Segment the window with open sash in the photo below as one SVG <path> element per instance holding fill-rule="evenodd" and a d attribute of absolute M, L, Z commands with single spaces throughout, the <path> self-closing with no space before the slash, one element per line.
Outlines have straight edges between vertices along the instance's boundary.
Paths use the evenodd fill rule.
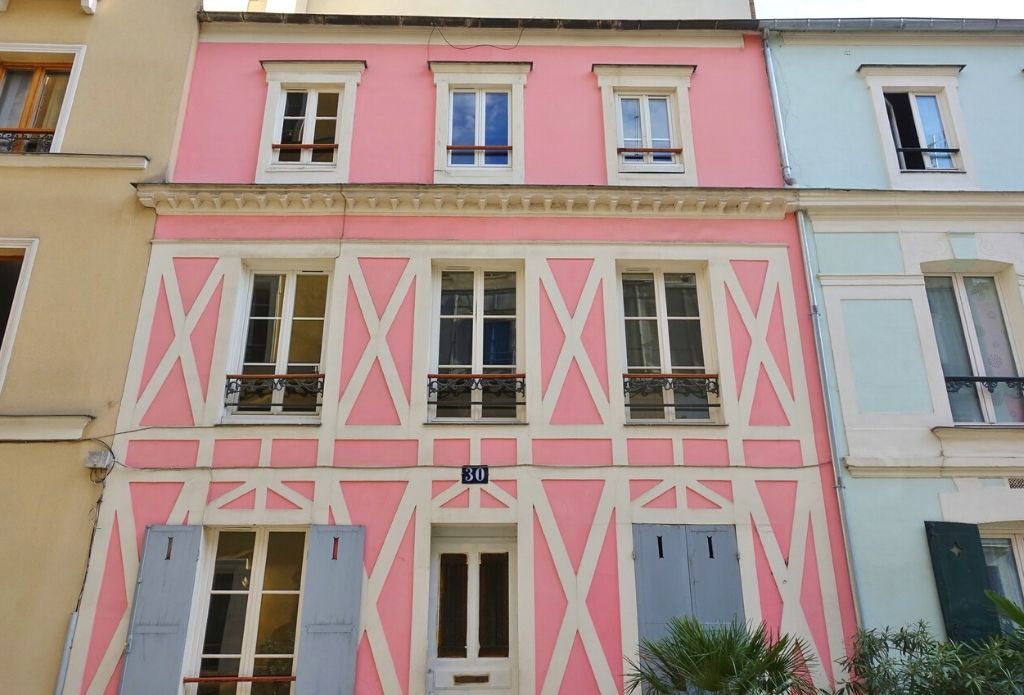
<path fill-rule="evenodd" d="M 717 374 L 709 373 L 705 357 L 697 274 L 693 273 L 656 271 L 623 272 L 621 278 L 623 300 L 626 365 L 623 381 L 628 420 L 687 421 L 709 421 L 717 405 L 718 384 Z"/>
<path fill-rule="evenodd" d="M 525 375 L 518 370 L 517 347 L 519 326 L 518 272 L 510 269 L 482 269 L 470 270 L 442 269 L 439 273 L 439 310 L 437 334 L 437 372 L 428 376 L 429 401 L 434 419 L 468 419 L 472 420 L 521 419 L 525 393 Z"/>
<path fill-rule="evenodd" d="M 230 413 L 315 415 L 319 413 L 324 381 L 321 363 L 329 278 L 327 274 L 308 271 L 258 272 L 252 276 L 240 373 L 227 376 L 227 405 Z"/>
<path fill-rule="evenodd" d="M 901 171 L 950 170 L 960 170 L 959 151 L 951 142 L 944 125 L 942 93 L 922 93 L 903 91 L 886 91 L 883 96 L 899 164 Z"/>
<path fill-rule="evenodd" d="M 0 63 L 0 152 L 29 153 L 44 153 L 50 151 L 70 78 L 70 65 L 52 64 L 40 64 Z"/>
<path fill-rule="evenodd" d="M 281 164 L 293 163 L 300 164 L 334 164 L 337 160 L 340 92 L 336 90 L 308 89 L 287 89 L 284 94 L 282 115 L 277 140 L 272 146 L 275 154 L 274 161 Z"/>
<path fill-rule="evenodd" d="M 1024 423 L 1024 380 L 1019 375 L 1015 354 L 1003 311 L 996 277 L 954 274 L 927 276 L 925 280 L 929 305 L 954 423 Z"/>
<path fill-rule="evenodd" d="M 671 94 L 619 94 L 617 98 L 620 135 L 617 151 L 620 167 L 625 171 L 640 170 L 678 165 L 681 152 L 673 133 L 671 110 Z"/>
<path fill-rule="evenodd" d="M 186 693 L 197 695 L 290 695 L 293 687 L 306 535 L 303 531 L 274 531 L 260 530 L 221 530 L 216 534 L 212 576 L 208 577 L 203 590 L 206 600 L 201 632 L 202 637 L 199 676 L 186 679 Z"/>
<path fill-rule="evenodd" d="M 450 166 L 507 167 L 511 166 L 510 119 L 510 92 L 506 90 L 478 89 L 454 89 L 451 93 L 449 143 L 447 147 Z"/>

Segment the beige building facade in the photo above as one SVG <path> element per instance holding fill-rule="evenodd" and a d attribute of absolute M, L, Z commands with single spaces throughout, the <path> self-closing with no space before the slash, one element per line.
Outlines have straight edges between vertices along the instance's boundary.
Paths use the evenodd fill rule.
<path fill-rule="evenodd" d="M 60 692 L 59 673 L 80 591 L 107 468 L 117 464 L 105 454 L 115 425 L 149 253 L 155 215 L 137 202 L 133 183 L 166 179 L 196 41 L 198 0 L 98 0 L 0 0 L 0 469 L 3 475 L 0 504 L 5 521 L 0 532 L 0 549 L 7 568 L 0 581 L 0 680 L 4 692 L 27 694 Z"/>

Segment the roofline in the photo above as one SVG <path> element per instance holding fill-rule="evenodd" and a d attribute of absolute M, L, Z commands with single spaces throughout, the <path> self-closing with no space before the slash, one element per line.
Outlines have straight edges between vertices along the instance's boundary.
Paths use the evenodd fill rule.
<path fill-rule="evenodd" d="M 763 30 L 785 32 L 841 33 L 859 32 L 891 33 L 896 32 L 955 33 L 998 33 L 1007 34 L 1024 33 L 1024 19 L 977 19 L 876 17 L 874 18 L 788 19 L 776 19 L 760 20 L 759 24 Z"/>
<path fill-rule="evenodd" d="M 735 31 L 758 31 L 761 27 L 756 19 L 707 20 L 615 19 L 503 18 L 390 15 L 367 15 L 199 11 L 197 16 L 200 23 L 234 23 L 330 26 L 360 26 L 430 28 L 540 29 L 630 31 L 728 30 Z"/>

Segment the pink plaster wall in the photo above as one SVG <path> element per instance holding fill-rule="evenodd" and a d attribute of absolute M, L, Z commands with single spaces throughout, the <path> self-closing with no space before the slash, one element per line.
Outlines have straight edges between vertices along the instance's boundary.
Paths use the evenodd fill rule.
<path fill-rule="evenodd" d="M 617 37 L 609 32 L 607 46 L 536 46 L 523 44 L 511 51 L 486 47 L 458 50 L 442 45 L 414 45 L 201 43 L 198 47 L 175 175 L 176 181 L 246 183 L 254 180 L 267 86 L 261 60 L 366 60 L 367 66 L 357 91 L 350 169 L 350 182 L 431 183 L 433 178 L 435 85 L 426 61 L 532 61 L 524 96 L 526 184 L 607 184 L 600 89 L 591 68 L 594 63 L 696 65 L 689 94 L 699 184 L 705 186 L 781 186 L 775 136 L 760 41 L 756 35 L 745 36 L 743 48 L 704 48 L 628 47 L 612 45 Z"/>

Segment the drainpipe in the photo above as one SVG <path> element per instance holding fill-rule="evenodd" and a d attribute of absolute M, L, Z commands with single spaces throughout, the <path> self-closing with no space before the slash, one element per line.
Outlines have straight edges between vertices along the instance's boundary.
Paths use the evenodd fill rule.
<path fill-rule="evenodd" d="M 55 695 L 62 695 L 69 665 L 71 648 L 79 615 L 77 608 L 71 614 L 68 622 L 56 686 Z"/>
<path fill-rule="evenodd" d="M 813 244 L 808 217 L 802 208 L 797 213 L 797 223 L 807 291 L 811 309 L 811 321 L 827 426 L 830 455 L 834 473 L 841 524 L 845 540 L 844 545 L 853 591 L 855 617 L 859 626 L 862 605 L 861 586 L 857 576 L 858 567 L 854 560 L 851 528 L 848 521 L 845 476 L 839 453 L 838 435 L 839 405 L 835 397 L 825 359 L 824 331 L 820 309 L 821 304 L 814 278 L 816 273 L 811 251 Z M 775 69 L 769 39 L 769 31 L 766 27 L 761 32 L 772 107 L 778 138 L 779 151 L 783 177 L 786 186 L 795 186 L 797 182 L 792 172 L 779 100 Z"/>

